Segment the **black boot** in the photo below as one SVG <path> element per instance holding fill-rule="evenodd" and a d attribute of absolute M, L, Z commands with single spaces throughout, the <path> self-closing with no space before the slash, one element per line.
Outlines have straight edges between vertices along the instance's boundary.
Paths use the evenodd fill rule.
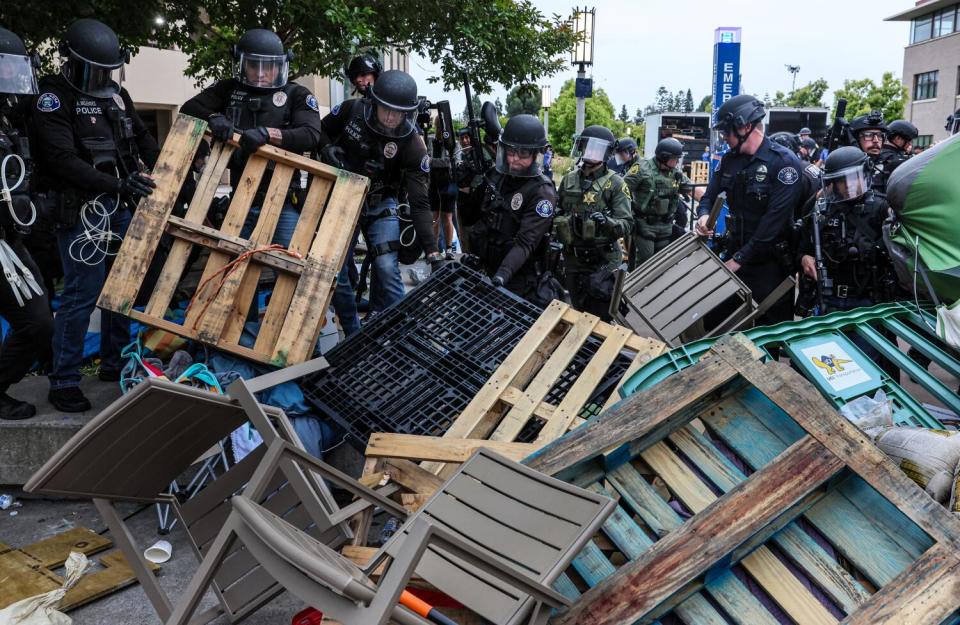
<path fill-rule="evenodd" d="M 48 395 L 48 399 L 53 406 L 59 411 L 72 413 L 79 412 L 84 412 L 91 409 L 91 405 L 89 401 L 83 394 L 79 387 L 68 387 L 57 389 L 51 389 Z"/>
<path fill-rule="evenodd" d="M 5 393 L 0 393 L 0 420 L 19 420 L 31 418 L 36 415 L 36 408 L 32 404 L 14 399 Z"/>

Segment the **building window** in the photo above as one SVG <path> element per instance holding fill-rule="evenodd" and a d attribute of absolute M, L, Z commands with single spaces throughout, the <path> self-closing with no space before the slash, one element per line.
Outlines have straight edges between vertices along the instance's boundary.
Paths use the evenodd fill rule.
<path fill-rule="evenodd" d="M 930 14 L 913 20 L 912 19 L 911 44 L 921 42 L 931 38 L 932 17 Z"/>
<path fill-rule="evenodd" d="M 933 135 L 920 135 L 912 141 L 913 148 L 917 148 L 924 149 L 928 148 L 932 143 Z"/>
<path fill-rule="evenodd" d="M 954 33 L 954 27 L 956 11 L 956 6 L 939 11 L 934 16 L 932 28 L 932 37 L 941 37 Z"/>
<path fill-rule="evenodd" d="M 929 99 L 935 99 L 937 96 L 938 71 L 932 71 L 915 75 L 914 80 L 914 101 Z"/>

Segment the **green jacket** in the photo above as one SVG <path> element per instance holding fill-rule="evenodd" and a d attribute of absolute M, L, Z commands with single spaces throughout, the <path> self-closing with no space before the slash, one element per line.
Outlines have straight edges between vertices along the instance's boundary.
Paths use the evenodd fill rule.
<path fill-rule="evenodd" d="M 630 234 L 633 228 L 630 193 L 622 178 L 606 168 L 596 177 L 585 179 L 578 167 L 563 177 L 558 190 L 559 200 L 554 226 L 557 237 L 564 245 L 584 246 L 608 244 Z M 607 217 L 607 222 L 601 227 L 589 218 L 594 212 L 603 212 Z"/>
<path fill-rule="evenodd" d="M 679 194 L 688 192 L 692 186 L 691 180 L 678 168 L 665 174 L 661 172 L 655 158 L 635 162 L 628 170 L 624 180 L 632 195 L 634 216 L 639 219 L 650 216 L 662 220 L 675 213 Z"/>

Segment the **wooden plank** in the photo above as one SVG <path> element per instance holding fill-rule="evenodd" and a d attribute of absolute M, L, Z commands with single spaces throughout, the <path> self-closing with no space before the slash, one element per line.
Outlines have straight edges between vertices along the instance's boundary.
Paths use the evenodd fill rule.
<path fill-rule="evenodd" d="M 844 418 L 838 418 L 836 410 L 811 386 L 797 373 L 784 364 L 777 362 L 761 364 L 743 357 L 749 341 L 739 334 L 728 343 L 728 351 L 721 355 L 739 371 L 743 377 L 782 409 L 787 410 L 802 427 L 829 449 L 844 459 L 851 469 L 937 541 L 944 542 L 960 552 L 960 520 L 927 495 L 875 446 L 871 444 L 862 432 Z"/>
<path fill-rule="evenodd" d="M 490 440 L 503 441 L 513 441 L 527 423 L 537 405 L 541 403 L 558 378 L 567 368 L 592 333 L 594 328 L 599 321 L 598 317 L 585 313 L 579 313 L 579 317 L 566 334 L 560 344 L 524 391 L 522 401 L 515 404 L 490 436 Z"/>
<path fill-rule="evenodd" d="M 233 255 L 238 255 L 253 251 L 254 247 L 248 240 L 223 234 L 211 227 L 193 223 L 171 215 L 167 222 L 167 233 L 179 239 L 183 239 L 189 243 L 202 246 L 217 252 L 223 252 Z M 278 271 L 298 277 L 302 271 L 304 263 L 302 259 L 291 256 L 277 250 L 264 250 L 257 251 L 250 255 L 250 259 Z"/>
<path fill-rule="evenodd" d="M 142 281 L 153 258 L 157 244 L 156 233 L 160 232 L 187 175 L 206 128 L 206 122 L 179 114 L 168 135 L 152 173 L 157 185 L 155 192 L 141 200 L 124 237 L 124 244 L 117 256 L 99 297 L 98 306 L 104 309 L 125 314 L 132 308 Z"/>
<path fill-rule="evenodd" d="M 300 217 L 288 248 L 291 251 L 302 255 L 307 253 L 315 236 L 332 186 L 332 181 L 320 178 L 312 178 L 301 212 Z M 293 298 L 298 280 L 290 276 L 280 275 L 277 279 L 272 292 L 271 299 L 261 323 L 254 347 L 256 351 L 272 354 L 285 317 Z"/>
<path fill-rule="evenodd" d="M 336 277 L 340 270 L 359 218 L 360 208 L 369 186 L 369 178 L 338 170 L 338 177 L 325 209 L 323 221 L 324 236 L 317 236 L 313 239 L 307 258 L 307 268 L 299 280 L 274 348 L 271 360 L 277 367 L 307 360 L 313 353 L 333 290 Z"/>
<path fill-rule="evenodd" d="M 605 412 L 622 399 L 620 392 L 624 384 L 638 371 L 648 362 L 660 354 L 653 355 L 649 352 L 638 352 L 634 358 L 618 384 L 615 390 L 607 399 L 600 413 Z"/>
<path fill-rule="evenodd" d="M 202 341 L 212 344 L 237 343 L 251 303 L 255 296 L 261 268 L 247 259 L 236 263 L 222 282 L 218 292 L 199 322 L 198 333 Z M 288 167 L 278 167 L 274 169 L 254 228 L 249 239 L 254 248 L 269 245 L 271 241 L 288 193 L 294 170 Z"/>
<path fill-rule="evenodd" d="M 77 527 L 70 530 L 20 548 L 20 550 L 36 560 L 43 568 L 52 569 L 60 567 L 65 563 L 71 551 L 76 551 L 89 556 L 112 547 L 112 541 L 97 534 L 87 528 Z"/>
<path fill-rule="evenodd" d="M 407 460 L 395 458 L 384 459 L 384 470 L 391 480 L 413 492 L 424 495 L 431 495 L 443 485 L 443 480 L 414 463 Z"/>
<path fill-rule="evenodd" d="M 214 142 L 205 168 L 198 182 L 195 194 L 185 215 L 185 220 L 199 225 L 205 220 L 224 172 L 227 168 L 235 147 L 219 142 Z M 177 239 L 173 243 L 145 310 L 146 315 L 162 318 L 168 308 L 189 258 L 191 247 L 189 242 Z"/>
<path fill-rule="evenodd" d="M 710 594 L 737 625 L 781 625 L 780 621 L 761 604 L 747 587 L 729 570 L 723 570 L 708 577 L 705 584 L 705 588 Z"/>
<path fill-rule="evenodd" d="M 716 563 L 752 543 L 762 539 L 767 528 L 777 526 L 783 515 L 789 516 L 800 511 L 792 509 L 843 467 L 843 463 L 816 441 L 808 436 L 790 448 L 769 465 L 751 476 L 698 515 L 659 541 L 641 557 L 625 565 L 601 584 L 591 589 L 574 605 L 558 613 L 551 621 L 554 625 L 602 625 L 638 621 L 676 594 L 680 594 Z"/>
<path fill-rule="evenodd" d="M 86 573 L 76 585 L 69 590 L 61 601 L 59 609 L 63 611 L 71 610 L 134 584 L 138 582 L 136 575 L 120 551 L 115 551 L 99 558 L 100 564 L 104 566 L 103 570 Z M 147 563 L 154 574 L 159 573 L 160 567 L 153 563 Z"/>
<path fill-rule="evenodd" d="M 482 439 L 456 439 L 403 434 L 373 433 L 369 439 L 365 454 L 368 458 L 395 458 L 411 460 L 423 460 L 448 463 L 463 463 L 478 449 L 487 448 L 511 459 L 518 461 L 526 457 L 537 448 L 535 444 L 497 441 Z"/>

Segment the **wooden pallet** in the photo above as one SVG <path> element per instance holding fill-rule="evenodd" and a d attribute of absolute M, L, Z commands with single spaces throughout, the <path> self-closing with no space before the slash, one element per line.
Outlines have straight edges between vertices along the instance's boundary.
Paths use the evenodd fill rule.
<path fill-rule="evenodd" d="M 63 565 L 72 550 L 88 555 L 104 551 L 112 545 L 111 541 L 85 528 L 75 528 L 44 540 L 16 549 L 0 542 L 0 609 L 26 598 L 61 588 L 65 580 L 53 571 Z M 75 586 L 70 589 L 58 605 L 58 609 L 66 611 L 82 606 L 96 599 L 136 583 L 137 577 L 118 550 L 98 558 L 104 569 L 86 573 Z M 151 569 L 158 572 L 159 566 L 151 563 Z"/>
<path fill-rule="evenodd" d="M 170 214 L 207 126 L 205 121 L 179 114 L 167 138 L 154 171 L 158 189 L 139 204 L 98 302 L 101 308 L 123 314 L 141 322 L 215 347 L 252 360 L 282 366 L 303 362 L 311 356 L 322 325 L 335 280 L 349 246 L 368 185 L 368 179 L 271 146 L 264 146 L 248 159 L 240 181 L 236 184 L 227 214 L 219 230 L 203 225 L 220 180 L 239 144 L 215 143 L 190 205 L 183 219 Z M 205 247 L 211 251 L 184 323 L 178 324 L 164 318 L 193 246 Z M 264 249 L 270 244 L 292 179 L 303 172 L 310 175 L 310 184 L 292 240 L 286 250 Z M 262 268 L 270 267 L 279 275 L 252 349 L 238 343 L 255 294 Z M 132 308 L 164 232 L 176 237 L 144 311 Z M 271 177 L 257 224 L 248 239 L 239 237 L 263 177 L 269 172 Z M 239 256 L 260 249 L 244 258 L 227 274 L 226 267 Z"/>
<path fill-rule="evenodd" d="M 690 179 L 694 185 L 706 185 L 709 181 L 709 171 L 710 163 L 706 161 L 699 160 L 690 162 Z"/>
<path fill-rule="evenodd" d="M 688 625 L 777 625 L 779 611 L 798 625 L 938 625 L 952 622 L 960 600 L 960 521 L 931 499 L 846 420 L 808 383 L 785 364 L 759 361 L 760 352 L 741 335 L 719 339 L 699 363 L 675 374 L 646 391 L 628 397 L 607 412 L 538 451 L 525 462 L 536 469 L 613 496 L 620 504 L 597 539 L 580 554 L 555 588 L 577 601 L 551 619 L 551 625 L 611 625 L 623 623 L 653 623 L 669 615 Z"/>

